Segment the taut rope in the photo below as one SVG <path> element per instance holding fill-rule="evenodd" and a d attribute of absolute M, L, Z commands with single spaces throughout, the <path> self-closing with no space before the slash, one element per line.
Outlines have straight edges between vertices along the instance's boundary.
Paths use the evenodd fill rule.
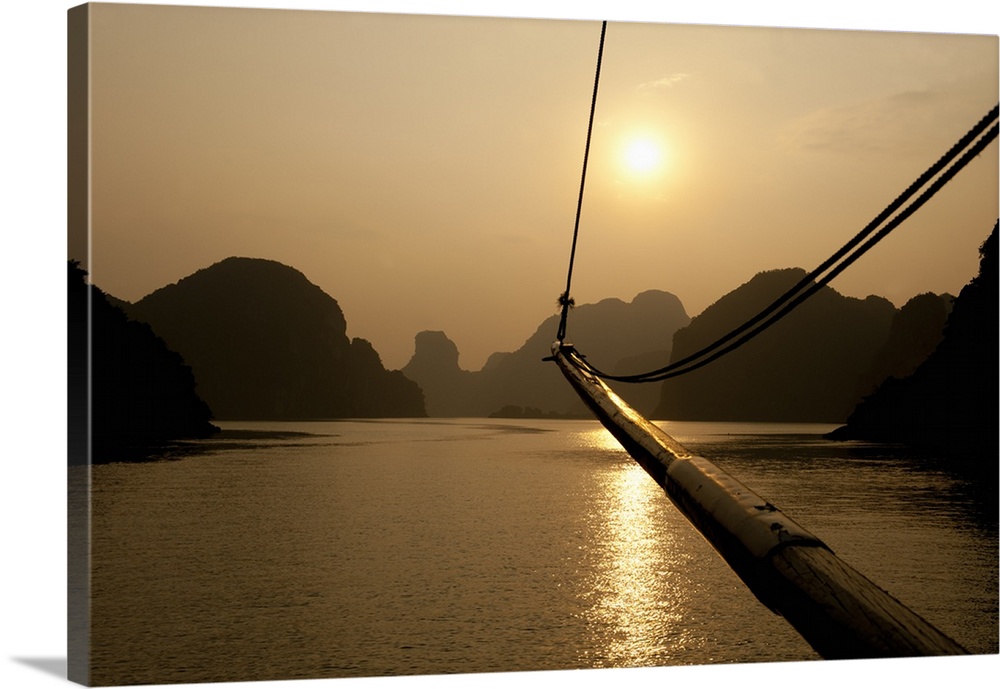
<path fill-rule="evenodd" d="M 570 254 L 566 288 L 564 292 L 558 299 L 562 309 L 558 331 L 557 340 L 562 341 L 565 335 L 568 312 L 574 301 L 570 295 L 573 268 L 577 243 L 589 154 L 600 76 L 607 21 L 603 21 L 602 24 L 594 85 L 585 148 L 581 178 L 572 243 Z"/>

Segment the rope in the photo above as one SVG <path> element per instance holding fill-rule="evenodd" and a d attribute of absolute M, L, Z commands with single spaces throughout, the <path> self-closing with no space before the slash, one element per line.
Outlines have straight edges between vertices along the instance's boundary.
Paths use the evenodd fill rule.
<path fill-rule="evenodd" d="M 559 300 L 562 310 L 557 335 L 557 341 L 564 341 L 568 312 L 574 301 L 570 295 L 571 282 L 577 244 L 589 153 L 598 92 L 607 21 L 602 22 L 602 24 L 594 84 L 586 141 L 573 235 L 567 277 L 566 288 Z"/>
<path fill-rule="evenodd" d="M 859 233 L 819 266 L 755 316 L 709 345 L 689 356 L 666 367 L 645 373 L 618 376 L 605 373 L 585 362 L 584 368 L 595 375 L 610 380 L 633 383 L 661 381 L 696 370 L 737 348 L 768 328 L 822 288 L 898 226 L 932 197 L 991 142 L 997 137 L 999 128 L 995 125 L 915 200 L 878 232 L 874 230 L 940 172 L 997 118 L 1000 106 L 995 106 L 967 134 L 888 206 Z M 828 274 L 814 282 L 818 276 L 828 270 Z"/>

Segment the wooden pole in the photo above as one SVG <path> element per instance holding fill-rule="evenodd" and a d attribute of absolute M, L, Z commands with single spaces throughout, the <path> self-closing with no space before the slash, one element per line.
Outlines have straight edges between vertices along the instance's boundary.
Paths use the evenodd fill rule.
<path fill-rule="evenodd" d="M 673 438 L 640 415 L 598 378 L 580 369 L 580 357 L 571 346 L 558 341 L 552 345 L 553 359 L 586 405 L 638 463 L 662 486 L 671 500 L 713 546 L 763 604 L 786 619 L 822 657 L 832 659 L 953 655 L 968 653 L 960 645 L 834 555 L 823 542 L 786 516 L 781 511 L 706 459 L 691 454 Z"/>

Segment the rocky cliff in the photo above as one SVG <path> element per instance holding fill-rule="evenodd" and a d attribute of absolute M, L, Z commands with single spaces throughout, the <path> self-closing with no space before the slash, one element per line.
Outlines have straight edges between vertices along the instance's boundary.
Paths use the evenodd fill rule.
<path fill-rule="evenodd" d="M 199 392 L 220 419 L 290 419 L 425 416 L 423 396 L 419 387 L 398 371 L 386 371 L 370 342 L 346 336 L 346 320 L 337 302 L 298 271 L 274 261 L 233 256 L 156 291 L 127 308 L 131 317 L 146 322 L 175 350 L 182 354 L 193 370 Z"/>
<path fill-rule="evenodd" d="M 850 414 L 846 425 L 835 432 L 832 437 L 901 443 L 939 455 L 971 458 L 990 467 L 996 473 L 998 448 L 998 379 L 997 375 L 998 325 L 997 225 L 981 247 L 979 273 L 960 293 L 955 300 L 940 342 L 932 354 L 909 375 L 887 379 Z"/>
<path fill-rule="evenodd" d="M 115 461 L 142 461 L 152 449 L 174 440 L 208 437 L 219 429 L 210 423 L 212 411 L 196 393 L 194 376 L 182 357 L 171 349 L 145 324 L 132 321 L 98 288 L 87 283 L 85 272 L 74 262 L 69 263 L 69 304 L 71 324 L 70 381 L 71 415 L 90 406 L 91 462 L 96 463 Z M 70 462 L 83 463 L 88 461 L 80 446 L 70 456 Z M 87 422 L 85 417 L 71 419 L 71 427 L 81 428 Z M 90 364 L 90 398 L 86 399 L 87 383 L 85 367 Z M 88 333 L 90 342 L 89 361 L 86 352 Z M 85 318 L 89 303 L 89 330 Z"/>

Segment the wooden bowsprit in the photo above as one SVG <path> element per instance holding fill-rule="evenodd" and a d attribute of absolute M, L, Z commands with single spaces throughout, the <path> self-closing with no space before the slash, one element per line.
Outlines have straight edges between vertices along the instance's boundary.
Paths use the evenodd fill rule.
<path fill-rule="evenodd" d="M 833 659 L 951 655 L 966 654 L 967 650 L 838 558 L 822 541 L 804 529 L 768 502 L 704 458 L 692 455 L 669 435 L 636 412 L 597 377 L 581 369 L 582 360 L 572 346 L 556 340 L 552 347 L 552 357 L 575 390 L 603 425 L 666 492 L 670 499 L 705 537 L 764 605 L 784 617 L 823 658 Z"/>

